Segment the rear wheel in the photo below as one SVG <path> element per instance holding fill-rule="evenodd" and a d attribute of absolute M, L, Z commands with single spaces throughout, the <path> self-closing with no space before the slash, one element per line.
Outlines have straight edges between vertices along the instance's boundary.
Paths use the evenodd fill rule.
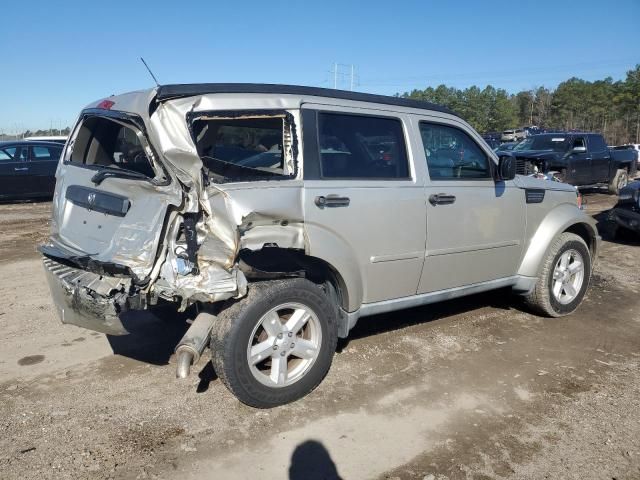
<path fill-rule="evenodd" d="M 239 400 L 248 405 L 260 408 L 268 408 L 295 401 L 313 390 L 322 380 L 330 368 L 337 341 L 337 307 L 320 287 L 305 279 L 288 279 L 251 284 L 248 295 L 220 313 L 212 334 L 211 348 L 213 366 L 220 379 Z"/>
<path fill-rule="evenodd" d="M 559 236 L 550 249 L 543 263 L 537 283 L 532 292 L 525 296 L 526 303 L 534 310 L 544 315 L 552 317 L 559 317 L 572 313 L 580 304 L 585 294 L 589 283 L 591 272 L 591 262 L 589 249 L 582 238 L 572 233 L 564 233 Z"/>
<path fill-rule="evenodd" d="M 618 169 L 612 180 L 610 181 L 609 186 L 609 192 L 612 194 L 618 195 L 621 189 L 628 185 L 628 174 L 627 170 L 623 169 Z"/>

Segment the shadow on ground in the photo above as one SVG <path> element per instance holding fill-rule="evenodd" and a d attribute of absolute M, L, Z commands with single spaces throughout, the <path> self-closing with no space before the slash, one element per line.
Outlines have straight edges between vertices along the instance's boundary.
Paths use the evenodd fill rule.
<path fill-rule="evenodd" d="M 340 340 L 337 351 L 340 352 L 346 348 L 350 340 L 363 338 L 415 325 L 434 321 L 455 315 L 464 314 L 477 309 L 488 306 L 502 310 L 519 309 L 521 305 L 520 299 L 516 295 L 512 294 L 510 288 L 505 288 L 450 300 L 419 307 L 368 317 L 359 321 L 351 331 L 348 338 Z"/>
<path fill-rule="evenodd" d="M 314 440 L 308 440 L 297 446 L 292 455 L 291 462 L 289 469 L 289 480 L 341 480 L 336 466 L 327 450 L 322 443 Z"/>
<path fill-rule="evenodd" d="M 188 328 L 187 318 L 191 318 L 188 312 L 178 313 L 171 305 L 149 311 L 128 311 L 120 317 L 124 327 L 129 331 L 130 335 L 118 336 L 107 335 L 107 338 L 115 354 L 156 365 L 166 365 L 174 351 L 176 346 Z"/>

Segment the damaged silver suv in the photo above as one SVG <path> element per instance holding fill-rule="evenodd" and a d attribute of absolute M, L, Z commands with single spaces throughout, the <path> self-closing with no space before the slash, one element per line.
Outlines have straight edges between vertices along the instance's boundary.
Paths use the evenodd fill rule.
<path fill-rule="evenodd" d="M 577 206 L 576 191 L 566 184 L 517 176 L 511 156 L 499 159 L 466 122 L 444 107 L 406 99 L 296 86 L 248 84 L 167 85 L 104 99 L 83 110 L 65 148 L 58 170 L 50 241 L 40 247 L 50 288 L 62 321 L 114 335 L 127 334 L 120 314 L 172 301 L 183 310 L 195 304 L 200 312 L 176 349 L 178 376 L 184 377 L 209 345 L 216 374 L 242 402 L 257 407 L 270 407 L 293 401 L 313 390 L 328 372 L 338 337 L 345 338 L 359 318 L 509 286 L 539 312 L 554 317 L 574 312 L 586 292 L 599 242 L 595 223 Z"/>

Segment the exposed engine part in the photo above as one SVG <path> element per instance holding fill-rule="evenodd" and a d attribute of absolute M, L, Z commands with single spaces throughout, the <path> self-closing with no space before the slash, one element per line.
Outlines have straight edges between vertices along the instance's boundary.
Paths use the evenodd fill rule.
<path fill-rule="evenodd" d="M 198 275 L 198 267 L 197 254 L 198 246 L 196 226 L 197 220 L 197 214 L 189 213 L 185 213 L 183 216 L 183 231 L 186 242 L 186 252 L 188 260 L 192 267 L 192 273 Z"/>
<path fill-rule="evenodd" d="M 198 315 L 176 347 L 177 361 L 176 378 L 185 378 L 189 375 L 191 365 L 196 364 L 209 342 L 213 325 L 216 319 L 214 315 L 203 312 Z"/>

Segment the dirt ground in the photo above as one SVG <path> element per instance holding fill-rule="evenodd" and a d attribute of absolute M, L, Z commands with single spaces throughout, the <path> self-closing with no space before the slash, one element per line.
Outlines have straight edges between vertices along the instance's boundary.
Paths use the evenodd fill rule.
<path fill-rule="evenodd" d="M 135 314 L 126 320 L 136 333 L 126 337 L 111 337 L 60 324 L 53 311 L 35 245 L 47 235 L 50 203 L 0 205 L 0 421 L 0 479 L 156 478 L 211 479 L 512 479 L 640 479 L 640 241 L 631 237 L 614 241 L 606 236 L 588 296 L 577 314 L 561 319 L 540 318 L 527 312 L 505 290 L 359 321 L 349 342 L 342 342 L 329 375 L 316 391 L 292 405 L 265 411 L 242 406 L 223 386 L 204 357 L 188 380 L 176 381 L 173 348 L 186 328 L 184 321 L 170 321 L 169 315 Z M 615 198 L 592 191 L 587 197 L 587 210 L 602 222 Z"/>

